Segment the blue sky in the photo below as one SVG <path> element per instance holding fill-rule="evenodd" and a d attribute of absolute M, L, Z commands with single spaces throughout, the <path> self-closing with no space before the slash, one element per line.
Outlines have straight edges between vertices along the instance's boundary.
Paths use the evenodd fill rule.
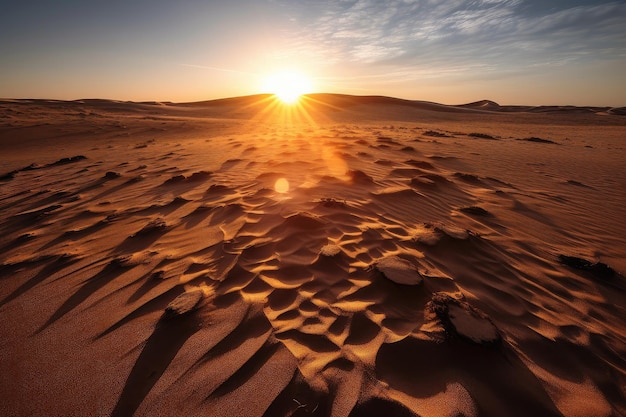
<path fill-rule="evenodd" d="M 92 1 L 86 0 L 0 1 L 0 97 L 77 99 L 95 97 L 128 100 L 156 100 L 189 101 L 262 93 L 263 80 L 275 72 L 291 69 L 308 75 L 317 91 L 365 95 L 375 94 L 455 104 L 487 98 L 506 104 L 626 105 L 626 1 L 541 0 L 242 0 L 220 1 L 183 0 L 176 2 L 160 0 Z"/>

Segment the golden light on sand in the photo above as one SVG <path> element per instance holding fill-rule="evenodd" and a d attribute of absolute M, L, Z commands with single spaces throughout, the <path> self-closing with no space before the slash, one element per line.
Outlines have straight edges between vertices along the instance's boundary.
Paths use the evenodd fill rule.
<path fill-rule="evenodd" d="M 288 182 L 286 178 L 281 178 L 276 181 L 276 182 L 274 187 L 276 192 L 283 194 L 288 192 L 290 187 Z"/>
<path fill-rule="evenodd" d="M 263 90 L 273 94 L 284 104 L 295 104 L 303 94 L 312 92 L 312 83 L 308 78 L 300 73 L 291 71 L 283 71 L 267 77 L 263 86 Z"/>
<path fill-rule="evenodd" d="M 308 94 L 288 106 L 272 95 L 254 95 L 191 105 L 117 101 L 0 100 L 12 123 L 0 123 L 0 147 L 7 155 L 0 164 L 1 249 L 0 276 L 10 275 L 13 285 L 0 278 L 0 334 L 12 334 L 0 344 L 0 393 L 3 415 L 108 415 L 115 417 L 162 414 L 273 416 L 331 414 L 370 416 L 383 409 L 396 416 L 436 415 L 539 416 L 626 416 L 626 399 L 619 395 L 626 385 L 624 306 L 626 263 L 623 153 L 625 121 L 616 109 L 599 116 L 595 107 L 528 108 L 491 105 L 486 101 L 456 106 L 380 97 Z M 25 380 L 36 379 L 45 390 L 15 382 L 8 368 Z M 16 125 L 28 130 L 27 142 L 15 134 Z M 77 113 L 94 115 L 75 123 Z M 120 135 L 120 125 L 134 134 Z M 458 375 L 473 375 L 467 384 Z M 72 132 L 53 141 L 58 132 Z"/>

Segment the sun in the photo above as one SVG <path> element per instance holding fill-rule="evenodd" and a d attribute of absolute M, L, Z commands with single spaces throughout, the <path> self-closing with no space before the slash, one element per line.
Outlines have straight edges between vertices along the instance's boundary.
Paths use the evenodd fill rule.
<path fill-rule="evenodd" d="M 264 84 L 263 89 L 267 92 L 274 94 L 279 100 L 285 104 L 295 104 L 300 98 L 304 94 L 312 92 L 312 85 L 309 79 L 300 73 L 292 71 L 281 71 L 267 77 Z"/>

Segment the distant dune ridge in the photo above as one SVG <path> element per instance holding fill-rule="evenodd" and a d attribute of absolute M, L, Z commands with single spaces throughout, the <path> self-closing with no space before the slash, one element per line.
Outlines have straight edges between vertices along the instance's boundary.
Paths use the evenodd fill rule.
<path fill-rule="evenodd" d="M 552 106 L 506 106 L 487 100 L 456 106 L 383 97 L 312 94 L 301 99 L 301 106 L 284 108 L 268 94 L 194 103 L 149 102 L 137 103 L 108 100 L 0 100 L 0 314 L 0 415 L 232 416 L 615 416 L 626 415 L 626 169 L 626 121 L 624 108 Z"/>

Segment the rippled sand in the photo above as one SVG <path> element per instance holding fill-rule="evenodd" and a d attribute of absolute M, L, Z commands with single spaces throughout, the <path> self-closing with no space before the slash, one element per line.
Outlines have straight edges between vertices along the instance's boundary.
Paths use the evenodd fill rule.
<path fill-rule="evenodd" d="M 186 104 L 156 103 L 21 101 L 0 101 L 0 144 L 3 153 L 0 174 L 0 396 L 1 415 L 226 416 L 614 416 L 626 414 L 626 222 L 625 119 L 620 109 L 576 108 L 506 108 L 487 101 L 456 107 L 391 99 L 321 95 L 308 97 L 301 106 L 285 108 L 265 96 Z"/>

